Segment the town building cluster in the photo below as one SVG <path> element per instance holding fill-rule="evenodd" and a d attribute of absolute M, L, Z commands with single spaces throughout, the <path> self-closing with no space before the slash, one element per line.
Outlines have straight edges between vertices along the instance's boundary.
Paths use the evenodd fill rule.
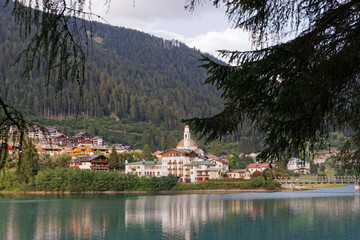
<path fill-rule="evenodd" d="M 226 175 L 231 179 L 249 179 L 254 172 L 262 172 L 266 169 L 273 167 L 268 163 L 250 163 L 245 169 L 241 169 L 229 171 L 229 164 L 223 157 L 219 157 L 212 155 L 205 155 L 204 151 L 198 147 L 195 141 L 191 137 L 189 127 L 185 125 L 183 138 L 176 146 L 165 151 L 157 151 L 153 154 L 156 156 L 156 161 L 148 161 L 130 162 L 126 161 L 125 168 L 125 173 L 139 176 L 158 177 L 172 175 L 179 178 L 179 182 L 190 183 L 207 181 L 210 179 L 218 179 Z M 111 148 L 106 145 L 106 140 L 99 136 L 91 137 L 89 133 L 81 132 L 71 137 L 65 137 L 63 132 L 55 128 L 48 128 L 44 130 L 39 127 L 32 127 L 29 131 L 29 137 L 36 140 L 36 148 L 39 153 L 45 153 L 51 156 L 55 156 L 62 153 L 68 153 L 72 158 L 69 164 L 69 168 L 88 169 L 102 171 L 109 171 L 109 161 L 107 157 L 113 148 L 117 153 L 130 152 L 134 151 L 131 147 L 123 144 L 114 144 Z M 287 169 L 295 173 L 306 174 L 310 174 L 310 164 L 297 158 L 291 158 L 288 162 Z M 10 154 L 14 154 L 17 146 L 9 144 L 8 148 Z M 318 157 L 317 161 L 321 162 L 325 160 Z M 256 156 L 256 152 L 252 155 Z"/>
<path fill-rule="evenodd" d="M 190 134 L 189 127 L 185 125 L 184 134 L 184 138 L 177 144 L 176 148 L 172 148 L 160 153 L 159 153 L 161 161 L 143 161 L 125 164 L 125 172 L 141 176 L 165 176 L 172 175 L 178 177 L 180 182 L 185 182 L 189 183 L 206 181 L 211 178 L 218 178 L 221 173 L 226 173 L 229 169 L 229 163 L 213 155 L 204 156 L 204 151 L 198 147 L 195 141 L 191 139 Z"/>

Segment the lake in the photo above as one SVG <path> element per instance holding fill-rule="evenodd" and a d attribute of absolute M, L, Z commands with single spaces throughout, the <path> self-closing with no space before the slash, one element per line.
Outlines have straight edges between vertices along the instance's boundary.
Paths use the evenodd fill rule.
<path fill-rule="evenodd" d="M 333 239 L 360 239 L 360 195 L 354 192 L 354 187 L 351 185 L 347 187 L 322 189 L 311 191 L 260 193 L 202 194 L 116 194 L 108 195 L 102 194 L 36 195 L 0 194 L 0 239 L 10 240 L 29 239 L 128 239 L 172 239 L 262 239 L 302 239 L 306 240 Z"/>

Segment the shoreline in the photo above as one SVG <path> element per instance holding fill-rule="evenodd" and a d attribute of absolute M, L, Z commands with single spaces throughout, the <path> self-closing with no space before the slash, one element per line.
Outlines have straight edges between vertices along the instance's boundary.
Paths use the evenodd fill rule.
<path fill-rule="evenodd" d="M 281 188 L 277 190 L 255 189 L 215 189 L 193 190 L 185 190 L 181 191 L 175 190 L 148 191 L 86 191 L 82 192 L 60 191 L 0 191 L 0 194 L 28 194 L 39 195 L 54 194 L 52 195 L 59 194 L 65 194 L 63 195 L 72 194 L 127 194 L 159 194 L 157 193 L 164 194 L 192 194 L 197 193 L 201 194 L 222 193 L 240 193 L 263 192 L 272 192 L 293 191 Z"/>
<path fill-rule="evenodd" d="M 150 191 L 85 191 L 81 192 L 63 191 L 9 191 L 5 190 L 0 192 L 0 194 L 18 194 L 41 195 L 59 195 L 82 194 L 105 194 L 109 195 L 114 194 L 215 194 L 238 193 L 243 193 L 272 192 L 278 192 L 301 191 L 307 191 L 316 190 L 320 188 L 343 187 L 349 185 L 349 184 L 326 185 L 325 184 L 318 186 L 315 185 L 311 187 L 308 185 L 296 186 L 291 188 L 287 187 L 282 187 L 272 190 L 268 190 L 264 188 L 252 189 L 242 189 L 238 188 L 226 189 L 208 189 L 186 190 L 172 190 Z"/>

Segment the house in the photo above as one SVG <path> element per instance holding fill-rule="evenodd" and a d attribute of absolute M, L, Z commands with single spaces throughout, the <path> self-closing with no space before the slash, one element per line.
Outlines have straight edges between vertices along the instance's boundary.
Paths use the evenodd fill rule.
<path fill-rule="evenodd" d="M 209 171 L 210 173 L 210 168 L 215 166 L 215 164 L 207 161 L 193 161 L 187 164 L 184 164 L 184 171 L 185 177 L 184 175 L 185 182 L 191 183 L 200 182 L 207 182 L 210 176 Z"/>
<path fill-rule="evenodd" d="M 50 128 L 47 128 L 46 131 L 48 138 L 52 138 L 59 137 L 64 135 L 64 133 L 58 129 L 54 127 Z"/>
<path fill-rule="evenodd" d="M 107 154 L 111 151 L 110 150 L 107 146 L 95 145 L 82 145 L 88 148 L 87 149 L 90 153 L 90 155 L 94 154 L 96 152 L 101 152 L 105 154 Z"/>
<path fill-rule="evenodd" d="M 45 129 L 41 129 L 41 128 L 37 126 L 33 126 L 28 129 L 28 137 L 32 139 L 35 139 L 40 140 L 45 139 L 45 134 L 46 130 Z"/>
<path fill-rule="evenodd" d="M 125 173 L 129 173 L 134 174 L 140 177 L 144 176 L 153 177 L 158 177 L 162 176 L 162 163 L 159 161 L 138 161 L 140 162 L 128 163 L 126 164 L 125 169 Z"/>
<path fill-rule="evenodd" d="M 257 171 L 262 172 L 266 169 L 270 168 L 270 163 L 252 163 L 247 166 L 247 170 L 252 174 Z"/>
<path fill-rule="evenodd" d="M 51 139 L 51 143 L 54 144 L 59 145 L 63 145 L 63 140 L 64 142 L 67 138 L 63 135 L 62 136 L 52 137 Z"/>
<path fill-rule="evenodd" d="M 209 179 L 220 179 L 222 178 L 221 173 L 218 169 L 219 168 L 214 167 L 210 167 L 209 170 Z"/>
<path fill-rule="evenodd" d="M 256 153 L 251 153 L 245 154 L 245 157 L 250 157 L 254 159 L 256 159 L 256 157 L 261 153 L 258 152 Z"/>
<path fill-rule="evenodd" d="M 55 144 L 45 143 L 39 142 L 41 143 L 36 144 L 35 147 L 37 151 L 40 155 L 42 153 L 49 154 L 51 156 L 55 156 L 60 153 L 63 149 L 63 148 Z"/>
<path fill-rule="evenodd" d="M 162 151 L 157 151 L 153 153 L 157 158 L 160 162 L 162 160 L 162 156 L 160 155 L 164 152 Z"/>
<path fill-rule="evenodd" d="M 204 156 L 204 151 L 201 149 L 199 148 L 194 150 L 196 154 L 197 152 L 198 156 Z"/>
<path fill-rule="evenodd" d="M 89 133 L 84 132 L 80 132 L 76 134 L 75 135 L 74 137 L 78 138 L 82 138 L 86 140 L 90 140 L 91 136 Z"/>
<path fill-rule="evenodd" d="M 161 155 L 162 161 L 162 167 L 163 171 L 162 172 L 163 176 L 167 176 L 167 175 L 171 174 L 180 178 L 180 182 L 185 182 L 184 165 L 185 164 L 191 163 L 194 159 L 198 158 L 198 156 L 193 150 L 187 149 L 181 149 L 173 148 L 163 152 Z"/>
<path fill-rule="evenodd" d="M 72 137 L 68 138 L 66 138 L 60 139 L 58 144 L 59 144 L 65 147 L 70 147 L 70 148 L 74 147 L 78 145 L 78 138 Z"/>
<path fill-rule="evenodd" d="M 227 177 L 230 179 L 251 179 L 251 173 L 246 169 L 238 169 L 240 170 L 235 170 L 231 172 L 227 172 Z"/>
<path fill-rule="evenodd" d="M 206 157 L 210 162 L 214 163 L 216 167 L 220 172 L 224 173 L 228 171 L 229 169 L 229 163 L 223 159 L 214 155 L 206 155 Z"/>
<path fill-rule="evenodd" d="M 74 168 L 87 169 L 101 171 L 109 171 L 108 160 L 105 156 L 101 155 L 95 155 L 89 156 L 83 155 L 85 156 L 79 156 L 75 159 L 70 160 L 69 168 Z"/>
<path fill-rule="evenodd" d="M 116 150 L 117 153 L 130 152 L 132 151 L 132 148 L 129 146 L 122 144 L 114 144 L 114 146 Z"/>
<path fill-rule="evenodd" d="M 179 182 L 188 182 L 205 181 L 209 178 L 208 174 L 202 177 L 202 175 L 197 178 L 196 175 L 198 170 L 205 170 L 206 167 L 202 166 L 203 161 L 205 165 L 209 163 L 209 166 L 215 166 L 215 164 L 202 160 L 203 152 L 201 149 L 199 149 L 195 141 L 191 139 L 190 131 L 187 125 L 184 128 L 184 138 L 177 144 L 176 148 L 172 148 L 165 151 L 161 154 L 162 163 L 162 173 L 164 177 L 170 174 L 179 177 Z M 194 165 L 186 165 L 196 161 L 197 163 Z M 206 172 L 201 172 L 204 174 Z"/>
<path fill-rule="evenodd" d="M 99 136 L 96 136 L 90 139 L 92 144 L 92 145 L 103 146 L 105 145 L 106 141 L 104 138 Z"/>
<path fill-rule="evenodd" d="M 77 146 L 73 147 L 70 149 L 71 153 L 71 155 L 75 156 L 77 154 L 85 154 L 87 148 L 82 146 Z"/>
<path fill-rule="evenodd" d="M 109 148 L 108 148 L 104 146 L 96 146 L 89 144 L 84 144 L 82 145 L 76 146 L 72 148 L 71 149 L 71 153 L 74 157 L 77 154 L 81 153 L 82 154 L 94 155 L 97 152 L 101 152 L 105 154 L 109 153 Z"/>
<path fill-rule="evenodd" d="M 327 158 L 324 156 L 320 156 L 315 158 L 314 159 L 314 164 L 324 164 L 326 162 Z"/>
<path fill-rule="evenodd" d="M 310 174 L 310 163 L 308 162 L 306 162 L 298 158 L 293 158 L 295 157 L 291 158 L 290 158 L 287 165 L 288 170 L 294 172 L 294 173 L 305 174 Z"/>

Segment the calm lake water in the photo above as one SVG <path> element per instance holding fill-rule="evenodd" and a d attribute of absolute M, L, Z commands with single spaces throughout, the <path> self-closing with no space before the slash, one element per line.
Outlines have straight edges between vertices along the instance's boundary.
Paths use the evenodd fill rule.
<path fill-rule="evenodd" d="M 353 186 L 340 188 L 322 189 L 314 191 L 298 192 L 220 194 L 138 195 L 134 194 L 96 195 L 85 194 L 81 195 L 26 195 L 0 194 L 0 239 L 12 240 L 25 239 L 147 239 L 155 240 L 160 239 L 247 239 L 284 239 L 288 240 L 297 239 L 315 240 L 324 239 L 360 239 L 360 195 L 354 193 Z"/>

